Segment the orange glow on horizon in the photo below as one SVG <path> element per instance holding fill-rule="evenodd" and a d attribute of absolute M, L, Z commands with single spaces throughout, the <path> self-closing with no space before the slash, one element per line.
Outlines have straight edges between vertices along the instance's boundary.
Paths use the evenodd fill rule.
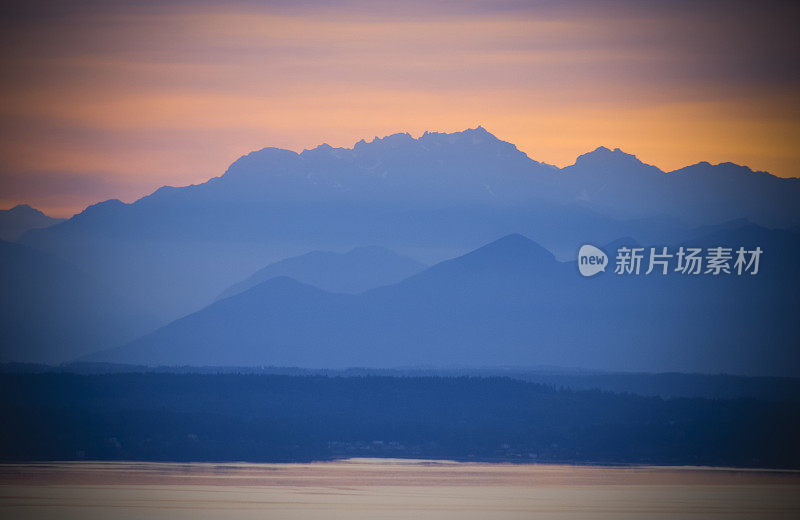
<path fill-rule="evenodd" d="M 184 12 L 178 3 L 173 9 L 78 13 L 3 27 L 3 48 L 12 49 L 0 62 L 6 73 L 0 85 L 0 208 L 25 202 L 58 216 L 68 216 L 90 203 L 112 197 L 132 201 L 162 185 L 198 183 L 219 175 L 240 155 L 270 145 L 299 151 L 323 143 L 348 147 L 361 139 L 407 131 L 416 136 L 426 131 L 458 131 L 480 125 L 538 160 L 563 167 L 597 146 L 619 147 L 667 171 L 704 160 L 714 163 L 730 161 L 785 177 L 799 176 L 800 104 L 793 81 L 745 70 L 735 41 L 715 43 L 742 20 L 723 17 L 705 41 L 697 35 L 705 22 L 677 12 L 667 16 L 639 12 L 617 17 L 595 18 L 583 11 L 500 13 L 471 12 L 458 16 L 435 15 L 424 19 L 377 13 L 351 17 L 202 9 Z"/>

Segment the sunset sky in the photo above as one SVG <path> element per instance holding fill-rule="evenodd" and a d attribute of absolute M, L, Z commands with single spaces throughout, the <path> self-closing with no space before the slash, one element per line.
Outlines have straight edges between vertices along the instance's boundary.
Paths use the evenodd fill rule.
<path fill-rule="evenodd" d="M 599 145 L 618 147 L 668 171 L 699 161 L 731 161 L 786 177 L 800 176 L 800 69 L 799 10 L 790 2 L 430 2 L 232 2 L 25 2 L 0 13 L 0 209 L 24 202 L 58 216 L 67 216 L 107 197 L 131 201 L 161 186 L 196 183 L 221 174 L 240 155 L 270 145 L 299 151 L 323 143 L 348 147 L 358 140 L 397 132 L 454 131 L 481 125 L 538 160 L 562 166 Z"/>

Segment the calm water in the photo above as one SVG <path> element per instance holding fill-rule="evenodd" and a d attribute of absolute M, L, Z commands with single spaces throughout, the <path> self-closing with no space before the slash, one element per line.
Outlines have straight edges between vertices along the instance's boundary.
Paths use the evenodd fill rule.
<path fill-rule="evenodd" d="M 0 518 L 5 519 L 264 519 L 541 519 L 606 518 L 610 519 L 743 518 L 800 518 L 800 473 L 698 468 L 606 467 L 543 465 L 519 465 L 353 459 L 339 462 L 304 464 L 170 464 L 148 463 L 69 463 L 0 465 Z"/>

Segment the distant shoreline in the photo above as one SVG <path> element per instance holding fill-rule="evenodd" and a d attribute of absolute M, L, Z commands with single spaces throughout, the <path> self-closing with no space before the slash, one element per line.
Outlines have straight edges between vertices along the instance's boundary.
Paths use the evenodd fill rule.
<path fill-rule="evenodd" d="M 800 475 L 800 469 L 783 468 L 711 466 L 605 463 L 572 463 L 568 462 L 558 463 L 546 462 L 494 461 L 368 457 L 351 457 L 308 461 L 286 462 L 214 461 L 195 462 L 131 460 L 69 460 L 0 462 L 0 485 L 4 485 L 2 479 L 15 469 L 68 469 L 72 468 L 97 469 L 128 469 L 147 468 L 177 471 L 188 466 L 200 468 L 243 469 L 306 467 L 337 465 L 370 466 L 433 467 L 454 467 L 458 466 L 495 467 L 571 468 L 582 468 L 631 470 L 719 472 L 744 473 L 771 473 Z"/>

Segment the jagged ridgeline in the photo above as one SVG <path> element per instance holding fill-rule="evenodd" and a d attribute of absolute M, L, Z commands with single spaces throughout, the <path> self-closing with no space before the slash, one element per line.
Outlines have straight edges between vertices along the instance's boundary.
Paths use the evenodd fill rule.
<path fill-rule="evenodd" d="M 213 350 L 212 363 L 329 363 L 333 365 L 414 363 L 416 353 L 425 354 L 420 362 L 615 364 L 636 369 L 795 371 L 794 326 L 786 320 L 797 300 L 789 290 L 794 278 L 781 280 L 773 273 L 792 274 L 783 263 L 768 274 L 766 263 L 779 263 L 797 248 L 799 179 L 783 179 L 738 165 L 701 163 L 666 173 L 624 152 L 600 147 L 562 169 L 538 162 L 481 128 L 451 134 L 427 133 L 417 139 L 401 133 L 342 149 L 324 145 L 299 153 L 269 147 L 238 159 L 223 175 L 196 186 L 162 188 L 130 205 L 114 200 L 94 205 L 66 222 L 24 233 L 21 244 L 71 263 L 113 294 L 168 326 L 125 347 L 154 354 L 136 362 L 201 362 Z M 711 242 L 714 233 L 727 233 L 734 246 L 744 233 L 753 246 L 772 241 L 773 249 L 765 250 L 764 285 L 727 282 L 713 287 L 708 280 L 679 282 L 647 281 L 633 287 L 626 283 L 600 290 L 608 281 L 580 285 L 568 263 L 582 243 L 607 244 L 622 238 L 641 244 L 668 245 L 695 239 Z M 12 348 L 2 354 L 10 361 L 63 361 L 87 351 L 65 343 L 38 357 L 19 359 L 28 350 Z M 198 339 L 177 332 L 193 320 L 213 322 L 222 339 L 208 334 Z M 514 233 L 534 244 L 515 239 L 475 256 L 466 254 Z M 350 251 L 363 246 L 378 246 L 353 256 L 354 269 L 333 269 Z M 330 254 L 281 264 L 275 262 L 316 252 Z M 145 319 L 135 335 L 142 336 L 156 327 Z M 128 336 L 107 341 L 108 348 L 126 343 Z M 245 317 L 255 320 L 252 329 L 234 321 Z M 175 339 L 167 350 L 154 346 L 167 338 Z M 236 337 L 236 350 L 224 342 Z M 484 263 L 462 259 L 486 257 Z M 438 262 L 463 255 L 461 261 Z"/>

